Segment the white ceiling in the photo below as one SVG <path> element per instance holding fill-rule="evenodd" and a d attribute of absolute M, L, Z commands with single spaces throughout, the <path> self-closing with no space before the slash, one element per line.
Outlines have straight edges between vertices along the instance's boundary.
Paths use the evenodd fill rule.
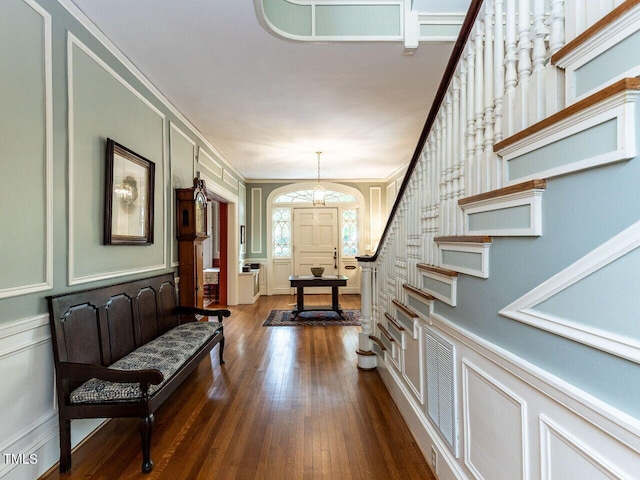
<path fill-rule="evenodd" d="M 278 38 L 260 27 L 252 0 L 72 0 L 94 23 L 209 141 L 225 159 L 247 179 L 313 179 L 316 175 L 316 151 L 322 151 L 321 174 L 323 179 L 384 179 L 410 161 L 429 108 L 452 48 L 452 43 L 422 44 L 413 56 L 403 56 L 403 42 L 302 43 Z M 436 4 L 454 7 L 450 0 L 421 0 L 437 11 Z"/>

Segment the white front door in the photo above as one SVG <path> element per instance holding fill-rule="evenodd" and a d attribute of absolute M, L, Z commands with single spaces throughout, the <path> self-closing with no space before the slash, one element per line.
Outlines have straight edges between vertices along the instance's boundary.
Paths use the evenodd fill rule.
<path fill-rule="evenodd" d="M 337 208 L 295 208 L 293 218 L 294 274 L 299 275 L 311 275 L 311 267 L 324 267 L 324 275 L 338 275 L 339 271 L 338 246 L 338 221 Z M 325 289 L 313 288 L 308 293 L 330 293 L 330 288 Z"/>

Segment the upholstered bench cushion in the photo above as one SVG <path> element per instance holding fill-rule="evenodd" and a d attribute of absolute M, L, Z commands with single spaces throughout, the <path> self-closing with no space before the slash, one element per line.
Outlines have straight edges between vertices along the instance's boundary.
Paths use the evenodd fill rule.
<path fill-rule="evenodd" d="M 222 328 L 222 324 L 217 322 L 190 322 L 181 325 L 169 331 L 132 352 L 111 365 L 110 369 L 126 370 L 158 369 L 164 375 L 164 379 L 159 385 L 150 385 L 148 395 L 152 395 L 166 383 L 169 379 L 202 345 Z M 97 403 L 130 401 L 141 397 L 141 390 L 138 383 L 115 383 L 93 378 L 83 384 L 72 392 L 70 396 L 71 403 Z"/>

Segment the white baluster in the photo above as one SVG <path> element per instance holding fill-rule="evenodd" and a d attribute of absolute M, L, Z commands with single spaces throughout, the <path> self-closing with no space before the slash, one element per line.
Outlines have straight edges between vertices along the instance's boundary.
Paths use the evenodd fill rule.
<path fill-rule="evenodd" d="M 503 21 L 504 13 L 504 0 L 495 0 L 494 7 L 494 78 L 493 82 L 494 88 L 495 106 L 494 115 L 495 119 L 494 138 L 494 144 L 500 142 L 503 138 L 503 99 L 505 88 L 504 61 L 504 25 Z"/>
<path fill-rule="evenodd" d="M 467 60 L 463 59 L 460 65 L 460 104 L 459 127 L 459 156 L 458 163 L 459 189 L 458 197 L 463 198 L 466 194 L 466 186 L 467 178 L 465 172 L 467 160 L 467 140 L 466 136 L 467 124 Z M 457 207 L 458 217 L 458 229 L 455 234 L 458 235 L 463 235 L 463 214 L 462 209 Z"/>
<path fill-rule="evenodd" d="M 451 141 L 452 183 L 451 188 L 452 192 L 451 197 L 451 227 L 450 234 L 455 235 L 458 229 L 458 210 L 459 188 L 460 173 L 459 169 L 460 161 L 460 138 L 462 138 L 459 130 L 460 124 L 460 74 L 458 70 L 452 80 L 453 103 L 452 108 Z"/>
<path fill-rule="evenodd" d="M 493 151 L 493 146 L 503 139 L 503 100 L 505 88 L 504 67 L 504 0 L 494 0 L 494 41 L 493 45 L 494 51 L 493 68 L 494 76 L 493 80 L 494 96 L 494 140 L 491 151 L 490 170 L 490 174 L 492 181 L 492 189 L 496 189 L 502 187 L 503 181 L 502 176 L 501 159 Z"/>
<path fill-rule="evenodd" d="M 466 196 L 471 196 L 478 193 L 475 184 L 473 175 L 475 159 L 475 114 L 474 110 L 475 102 L 475 47 L 474 42 L 470 39 L 467 49 L 467 58 L 468 62 L 467 69 L 467 113 L 466 117 L 467 125 L 466 129 L 467 159 L 465 172 Z"/>
<path fill-rule="evenodd" d="M 484 133 L 483 151 L 484 150 L 483 166 L 481 174 L 483 191 L 487 191 L 496 188 L 495 181 L 492 177 L 492 166 L 494 158 L 493 148 L 494 140 L 494 99 L 493 38 L 493 7 L 492 0 L 487 0 L 484 5 L 485 11 L 484 21 L 485 33 L 484 58 L 484 117 L 483 121 Z"/>
<path fill-rule="evenodd" d="M 519 88 L 518 102 L 516 106 L 520 112 L 517 119 L 516 129 L 521 130 L 529 126 L 529 97 L 531 69 L 531 61 L 530 52 L 531 48 L 530 35 L 531 22 L 530 19 L 530 4 L 529 0 L 518 0 L 518 61 L 517 65 L 518 71 L 518 90 Z"/>
<path fill-rule="evenodd" d="M 530 123 L 535 123 L 545 118 L 545 73 L 546 51 L 545 38 L 549 32 L 545 24 L 545 0 L 533 0 L 533 36 L 532 67 L 530 105 Z"/>
<path fill-rule="evenodd" d="M 516 111 L 515 102 L 516 95 L 515 90 L 517 82 L 517 71 L 516 67 L 517 57 L 517 50 L 516 37 L 517 39 L 516 8 L 515 1 L 511 0 L 506 2 L 506 21 L 505 44 L 506 55 L 505 56 L 505 89 L 504 114 L 503 131 L 505 136 L 508 137 L 516 133 L 515 120 Z"/>
<path fill-rule="evenodd" d="M 551 0 L 550 4 L 549 27 L 549 56 L 553 55 L 563 47 L 565 43 L 565 23 L 564 0 Z"/>
<path fill-rule="evenodd" d="M 484 59 L 483 55 L 484 39 L 484 27 L 482 19 L 478 19 L 476 26 L 476 36 L 475 40 L 476 54 L 475 96 L 475 154 L 473 174 L 474 189 L 477 193 L 481 193 L 485 191 L 482 179 L 482 175 L 484 160 L 484 97 Z"/>
<path fill-rule="evenodd" d="M 454 207 L 453 202 L 453 114 L 453 109 L 452 94 L 449 90 L 445 97 L 445 146 L 445 157 L 446 173 L 445 177 L 446 187 L 445 191 L 446 207 L 445 223 L 446 227 L 444 231 L 446 235 L 451 235 L 453 228 Z"/>

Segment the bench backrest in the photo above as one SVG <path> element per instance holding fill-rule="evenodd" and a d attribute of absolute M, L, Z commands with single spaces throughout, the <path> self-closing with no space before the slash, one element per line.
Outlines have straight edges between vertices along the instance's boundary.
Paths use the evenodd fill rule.
<path fill-rule="evenodd" d="M 137 348 L 178 325 L 181 321 L 176 313 L 176 288 L 173 274 L 166 274 L 125 283 L 47 297 L 49 308 L 55 358 L 56 364 L 60 362 L 88 363 L 108 366 Z"/>

